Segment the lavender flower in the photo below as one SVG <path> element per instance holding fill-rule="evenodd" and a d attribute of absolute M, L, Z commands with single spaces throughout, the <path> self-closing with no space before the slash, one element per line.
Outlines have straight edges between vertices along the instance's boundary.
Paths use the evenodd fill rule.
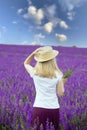
<path fill-rule="evenodd" d="M 35 90 L 33 82 L 29 75 L 26 71 L 24 67 L 23 63 L 25 59 L 29 54 L 30 53 L 38 47 L 34 46 L 19 46 L 11 45 L 13 46 L 0 45 L 0 129 L 6 129 L 2 127 L 7 127 L 8 130 L 35 130 L 31 126 L 32 113 L 32 109 L 35 97 Z M 87 130 L 87 79 L 87 68 L 87 49 L 74 48 L 70 48 L 54 47 L 60 51 L 60 54 L 58 58 L 57 57 L 57 62 L 60 69 L 64 72 L 66 71 L 64 70 L 68 70 L 64 76 L 64 78 L 66 78 L 70 77 L 65 87 L 65 93 L 63 97 L 61 98 L 60 103 L 60 126 L 61 130 L 77 130 L 75 129 L 83 130 Z M 50 128 L 50 127 L 48 122 L 47 127 L 48 130 L 54 129 L 52 125 L 51 129 Z M 33 61 L 32 63 L 33 67 L 35 65 L 35 61 Z M 73 68 L 73 72 L 71 69 L 68 68 Z M 41 129 L 43 129 L 42 127 L 41 125 Z"/>

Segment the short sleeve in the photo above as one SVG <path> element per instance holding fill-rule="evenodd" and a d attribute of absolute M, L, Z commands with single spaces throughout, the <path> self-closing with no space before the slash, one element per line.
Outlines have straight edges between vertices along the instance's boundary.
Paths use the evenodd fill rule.
<path fill-rule="evenodd" d="M 57 72 L 56 71 L 56 75 L 59 82 L 63 77 L 63 74 L 61 74 Z"/>
<path fill-rule="evenodd" d="M 24 66 L 27 71 L 30 75 L 32 78 L 34 74 L 34 69 L 31 65 L 27 64 L 24 64 Z"/>
<path fill-rule="evenodd" d="M 63 77 L 62 73 L 60 76 L 59 74 L 58 80 L 60 81 Z"/>

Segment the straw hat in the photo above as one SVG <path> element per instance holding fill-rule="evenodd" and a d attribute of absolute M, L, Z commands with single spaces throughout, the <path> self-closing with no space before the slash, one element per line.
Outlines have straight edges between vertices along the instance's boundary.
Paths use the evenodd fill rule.
<path fill-rule="evenodd" d="M 57 50 L 53 50 L 53 48 L 49 46 L 44 46 L 46 47 L 40 47 L 34 57 L 35 60 L 39 62 L 42 62 L 50 60 L 54 58 L 58 55 L 59 52 Z"/>

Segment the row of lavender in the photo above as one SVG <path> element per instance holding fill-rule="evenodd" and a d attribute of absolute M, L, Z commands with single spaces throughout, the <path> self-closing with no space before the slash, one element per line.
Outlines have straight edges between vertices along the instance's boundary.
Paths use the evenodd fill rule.
<path fill-rule="evenodd" d="M 29 130 L 31 126 L 32 111 L 32 107 L 34 100 L 35 95 L 35 91 L 32 79 L 31 80 L 23 65 L 23 63 L 25 59 L 33 50 L 37 48 L 37 46 L 22 46 L 0 45 L 0 125 L 0 129 L 4 129 L 5 128 L 11 130 Z M 87 49 L 73 48 L 56 47 L 54 48 L 60 51 L 59 55 L 57 59 L 57 62 L 59 66 L 63 72 L 64 74 L 67 70 L 68 69 L 72 69 L 73 73 L 69 79 L 65 86 L 65 92 L 64 96 L 60 98 L 60 106 L 61 104 L 60 112 L 61 124 L 60 122 L 61 130 L 87 130 L 87 102 L 86 104 L 87 98 Z M 35 65 L 35 61 L 33 59 L 32 65 Z"/>

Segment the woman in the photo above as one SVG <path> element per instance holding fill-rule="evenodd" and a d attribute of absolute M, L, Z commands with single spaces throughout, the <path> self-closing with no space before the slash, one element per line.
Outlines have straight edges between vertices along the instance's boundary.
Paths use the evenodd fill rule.
<path fill-rule="evenodd" d="M 32 124 L 35 129 L 38 130 L 39 130 L 42 123 L 44 130 L 46 130 L 46 127 L 47 121 L 53 125 L 55 129 L 55 130 L 59 130 L 59 110 L 60 106 L 58 100 L 58 96 L 63 96 L 64 92 L 64 83 L 67 81 L 63 79 L 63 74 L 59 68 L 58 67 L 56 61 L 56 56 L 57 56 L 59 52 L 58 51 L 53 49 L 53 48 L 49 46 L 44 46 L 46 47 L 41 47 L 37 49 L 29 55 L 25 61 L 24 60 L 24 65 L 27 71 L 33 79 L 35 86 L 36 91 L 36 95 L 33 107 L 33 111 Z M 33 68 L 30 64 L 33 57 L 37 61 L 35 66 Z"/>

